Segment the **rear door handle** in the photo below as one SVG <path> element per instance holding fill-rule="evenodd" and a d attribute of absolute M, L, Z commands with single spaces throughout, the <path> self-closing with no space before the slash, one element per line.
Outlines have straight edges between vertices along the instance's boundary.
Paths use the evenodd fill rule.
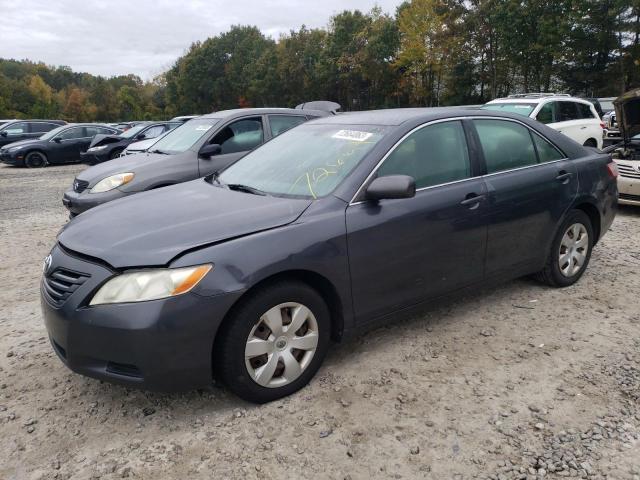
<path fill-rule="evenodd" d="M 469 193 L 465 198 L 465 199 L 460 202 L 460 205 L 466 206 L 470 206 L 470 209 L 474 209 L 478 208 L 479 204 L 486 199 L 486 195 L 482 194 L 479 195 L 474 193 Z"/>
<path fill-rule="evenodd" d="M 567 183 L 569 179 L 573 176 L 573 173 L 564 171 L 560 171 L 555 179 L 563 183 Z"/>

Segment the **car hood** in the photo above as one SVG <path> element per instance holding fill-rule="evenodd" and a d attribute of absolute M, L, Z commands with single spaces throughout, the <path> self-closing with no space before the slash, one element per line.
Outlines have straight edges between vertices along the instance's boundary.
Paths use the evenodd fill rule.
<path fill-rule="evenodd" d="M 613 101 L 615 108 L 616 116 L 616 120 L 620 129 L 624 142 L 628 143 L 630 139 L 640 133 L 640 89 L 635 89 L 624 94 Z"/>
<path fill-rule="evenodd" d="M 88 168 L 78 174 L 77 179 L 89 182 L 90 187 L 96 182 L 111 175 L 128 172 L 136 172 L 136 168 L 162 158 L 166 158 L 166 155 L 160 154 L 141 153 L 117 158 Z"/>
<path fill-rule="evenodd" d="M 67 224 L 57 239 L 63 247 L 75 252 L 100 259 L 115 268 L 155 266 L 167 265 L 177 256 L 185 251 L 285 225 L 294 221 L 312 204 L 310 200 L 270 197 L 234 191 L 213 185 L 201 178 L 190 182 L 142 193 L 107 203 L 83 213 Z"/>
<path fill-rule="evenodd" d="M 100 145 L 105 145 L 113 143 L 121 142 L 127 140 L 131 140 L 120 136 L 121 135 L 102 134 L 98 134 L 93 137 L 89 147 L 99 146 Z"/>

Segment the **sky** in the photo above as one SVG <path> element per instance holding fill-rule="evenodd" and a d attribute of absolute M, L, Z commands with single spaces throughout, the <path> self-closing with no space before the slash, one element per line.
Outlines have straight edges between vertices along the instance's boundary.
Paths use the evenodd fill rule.
<path fill-rule="evenodd" d="M 66 65 L 76 71 L 108 76 L 133 73 L 147 80 L 169 69 L 177 58 L 186 52 L 192 43 L 226 31 L 233 25 L 256 25 L 265 34 L 275 39 L 281 34 L 304 25 L 308 27 L 326 27 L 331 16 L 345 9 L 367 11 L 377 5 L 385 12 L 393 14 L 402 0 L 228 0 L 222 1 L 186 0 L 111 0 L 0 0 L 0 58 L 27 59 L 53 65 Z"/>

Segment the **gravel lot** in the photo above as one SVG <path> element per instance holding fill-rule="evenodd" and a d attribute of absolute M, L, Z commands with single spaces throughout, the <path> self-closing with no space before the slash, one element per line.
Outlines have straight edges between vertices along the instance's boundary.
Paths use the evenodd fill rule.
<path fill-rule="evenodd" d="M 525 278 L 457 301 L 435 306 L 424 316 L 369 333 L 349 343 L 334 346 L 323 368 L 307 388 L 284 400 L 261 406 L 244 403 L 219 387 L 175 396 L 126 389 L 72 374 L 61 364 L 48 343 L 39 307 L 39 280 L 42 262 L 67 216 L 60 197 L 82 167 L 68 166 L 29 170 L 0 166 L 0 479 L 179 478 L 348 478 L 519 479 L 572 477 L 640 480 L 640 209 L 623 208 L 610 231 L 595 250 L 587 273 L 575 287 L 554 291 Z"/>

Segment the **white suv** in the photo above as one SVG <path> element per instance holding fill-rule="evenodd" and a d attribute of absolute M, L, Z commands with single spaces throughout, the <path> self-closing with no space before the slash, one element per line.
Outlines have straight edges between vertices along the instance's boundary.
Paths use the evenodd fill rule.
<path fill-rule="evenodd" d="M 603 144 L 603 130 L 604 126 L 592 103 L 582 99 L 563 94 L 532 93 L 530 94 L 520 94 L 494 100 L 480 107 L 484 109 L 520 114 L 535 119 L 564 134 L 582 145 L 596 147 L 601 149 Z"/>

